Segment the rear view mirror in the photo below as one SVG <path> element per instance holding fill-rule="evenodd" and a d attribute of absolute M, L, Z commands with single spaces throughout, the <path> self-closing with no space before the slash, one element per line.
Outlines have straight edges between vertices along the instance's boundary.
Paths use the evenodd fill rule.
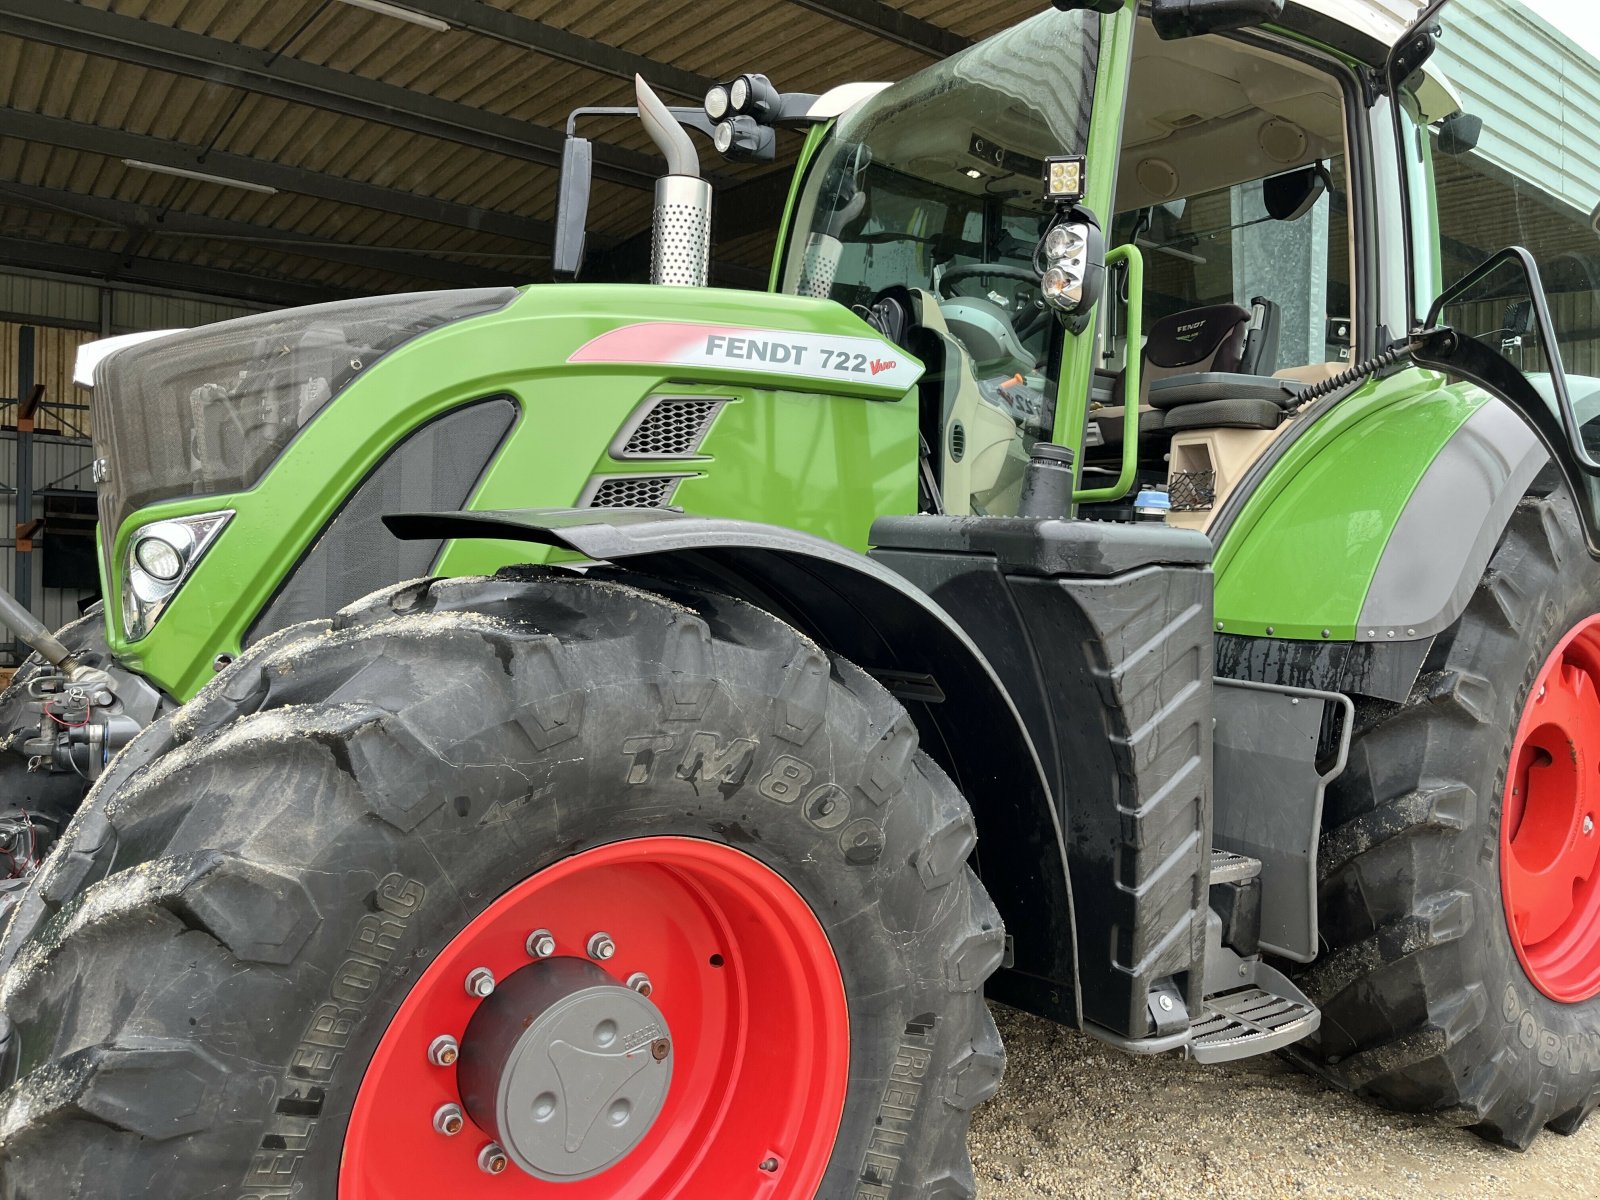
<path fill-rule="evenodd" d="M 1476 148 L 1480 139 L 1484 123 L 1481 117 L 1459 111 L 1444 118 L 1438 126 L 1438 147 L 1441 153 L 1454 157 L 1467 153 Z"/>
<path fill-rule="evenodd" d="M 1163 41 L 1252 27 L 1281 17 L 1284 7 L 1284 0 L 1153 0 L 1151 11 L 1152 24 Z"/>
<path fill-rule="evenodd" d="M 1328 190 L 1328 175 L 1320 163 L 1267 178 L 1262 182 L 1264 206 L 1269 217 L 1278 221 L 1295 221 L 1309 212 Z"/>
<path fill-rule="evenodd" d="M 586 139 L 568 136 L 563 147 L 553 258 L 553 271 L 559 275 L 576 276 L 582 266 L 592 171 L 592 144 Z"/>

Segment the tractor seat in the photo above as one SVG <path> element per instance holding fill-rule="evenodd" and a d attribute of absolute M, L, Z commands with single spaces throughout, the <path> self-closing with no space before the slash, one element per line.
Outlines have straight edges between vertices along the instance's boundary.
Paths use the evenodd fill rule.
<path fill-rule="evenodd" d="M 1271 364 L 1277 356 L 1279 306 L 1263 297 L 1255 297 L 1249 310 L 1231 303 L 1187 310 L 1153 322 L 1143 350 L 1141 389 L 1140 435 L 1158 430 L 1168 432 L 1207 427 L 1275 429 L 1305 387 L 1260 373 L 1261 364 Z M 1121 443 L 1121 408 L 1095 414 L 1106 444 Z M 1118 377 L 1115 400 L 1122 401 L 1123 381 Z"/>

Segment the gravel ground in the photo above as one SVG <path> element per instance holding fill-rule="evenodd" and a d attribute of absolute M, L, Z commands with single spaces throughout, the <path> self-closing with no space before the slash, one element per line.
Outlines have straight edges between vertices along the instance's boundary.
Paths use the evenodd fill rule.
<path fill-rule="evenodd" d="M 1005 1084 L 996 1098 L 976 1112 L 970 1140 L 981 1200 L 1249 1200 L 1253 1198 L 1337 1197 L 1352 1200 L 1473 1200 L 1494 1197 L 1546 1200 L 1600 1197 L 1600 1115 L 1569 1139 L 1545 1131 L 1526 1154 L 1494 1148 L 1468 1133 L 1425 1120 L 1383 1112 L 1306 1076 L 1272 1055 L 1223 1066 L 1199 1066 L 1173 1056 L 1139 1060 L 1050 1023 L 994 1005 L 1009 1058 Z"/>

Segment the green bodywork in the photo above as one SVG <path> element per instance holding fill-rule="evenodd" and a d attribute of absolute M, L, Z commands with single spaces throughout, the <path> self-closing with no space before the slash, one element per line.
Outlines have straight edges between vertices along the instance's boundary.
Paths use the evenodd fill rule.
<path fill-rule="evenodd" d="M 157 519 L 228 509 L 235 513 L 145 638 L 127 640 L 117 603 L 106 604 L 108 643 L 118 660 L 184 701 L 213 677 L 216 656 L 239 654 L 251 624 L 353 490 L 409 432 L 442 413 L 487 396 L 510 395 L 522 413 L 477 487 L 471 508 L 570 507 L 594 475 L 685 473 L 672 502 L 690 512 L 790 526 L 863 550 L 875 517 L 917 511 L 919 404 L 915 390 L 896 396 L 866 387 L 785 375 L 778 366 L 746 371 L 567 361 L 575 350 L 605 332 L 641 322 L 693 322 L 823 335 L 874 336 L 862 319 L 837 303 L 777 293 L 785 238 L 780 236 L 770 293 L 577 284 L 528 287 L 507 308 L 435 329 L 388 353 L 332 400 L 292 441 L 257 484 L 242 494 L 212 494 L 152 505 L 126 517 L 100 567 L 105 596 L 118 597 L 131 533 Z M 1380 557 L 1412 492 L 1441 448 L 1487 397 L 1472 388 L 1443 388 L 1438 376 L 1406 369 L 1335 404 L 1257 479 L 1216 552 L 1217 627 L 1225 632 L 1316 640 L 1350 640 Z M 1109 214 L 1133 38 L 1133 0 L 1122 12 L 1101 19 L 1101 55 L 1088 153 L 1086 205 Z M 680 462 L 613 460 L 608 451 L 620 428 L 647 397 L 662 394 L 727 398 L 699 453 Z M 1093 329 L 1063 336 L 1054 437 L 1081 450 L 1096 349 Z M 545 554 L 523 542 L 470 541 L 447 544 L 436 568 L 443 574 L 483 573 Z M 830 134 L 825 124 L 809 132 L 796 180 Z M 1125 494 L 1133 479 L 1131 456 L 1121 479 L 1095 499 Z M 786 225 L 795 219 L 797 184 L 785 212 Z M 1140 313 L 1134 303 L 1128 328 L 1137 337 Z M 1126 251 L 1136 283 L 1140 256 Z"/>
<path fill-rule="evenodd" d="M 1411 495 L 1443 446 L 1489 397 L 1470 386 L 1443 387 L 1441 376 L 1413 368 L 1363 387 L 1306 428 L 1252 490 L 1218 548 L 1215 560 L 1217 629 L 1228 633 L 1310 640 L 1354 641 L 1357 622 L 1382 554 Z"/>
<path fill-rule="evenodd" d="M 257 485 L 245 493 L 208 495 L 147 507 L 130 516 L 117 532 L 112 562 L 100 564 L 105 596 L 119 596 L 128 538 L 136 528 L 160 518 L 231 509 L 235 514 L 147 637 L 128 642 L 113 605 L 106 605 L 112 653 L 180 699 L 190 698 L 212 675 L 217 654 L 237 655 L 250 624 L 352 490 L 408 432 L 443 412 L 486 396 L 512 395 L 524 411 L 473 496 L 475 509 L 572 506 L 592 474 L 692 472 L 673 500 L 693 512 L 793 526 L 862 550 L 876 514 L 915 512 L 917 412 L 914 398 L 867 398 L 843 380 L 833 392 L 814 379 L 787 377 L 775 366 L 757 374 L 697 367 L 687 382 L 681 369 L 629 364 L 568 364 L 570 353 L 607 330 L 645 321 L 681 320 L 857 337 L 873 331 L 837 303 L 784 295 L 626 286 L 529 287 L 506 309 L 440 328 L 392 351 L 336 397 L 292 442 Z M 606 452 L 621 425 L 647 396 L 662 393 L 730 397 L 696 457 L 682 462 L 613 462 Z M 541 556 L 525 543 L 474 541 L 447 546 L 438 568 L 445 574 L 478 573 Z"/>

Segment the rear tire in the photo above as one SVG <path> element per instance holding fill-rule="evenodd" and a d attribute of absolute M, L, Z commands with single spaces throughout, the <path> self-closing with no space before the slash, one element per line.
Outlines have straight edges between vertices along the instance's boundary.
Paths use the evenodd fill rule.
<path fill-rule="evenodd" d="M 490 579 L 428 581 L 381 592 L 327 622 L 285 630 L 247 653 L 189 705 L 152 726 L 117 760 L 43 872 L 12 938 L 34 934 L 0 984 L 15 1081 L 0 1101 L 0 1195 L 15 1200 L 192 1196 L 385 1196 L 361 1160 L 373 1143 L 350 1134 L 352 1109 L 375 1102 L 362 1086 L 397 1012 L 431 980 L 430 966 L 500 900 L 584 855 L 638 838 L 684 839 L 747 858 L 801 897 L 836 959 L 848 1015 L 848 1045 L 821 1048 L 839 1059 L 842 1110 L 810 1183 L 785 1178 L 783 1133 L 737 1177 L 666 1176 L 629 1196 L 754 1195 L 779 1173 L 778 1196 L 968 1198 L 975 1192 L 965 1141 L 970 1110 L 998 1087 L 1004 1057 L 980 987 L 999 962 L 1003 937 L 998 916 L 966 864 L 975 836 L 970 811 L 948 779 L 918 751 L 910 718 L 876 682 L 762 611 L 720 596 L 668 597 L 616 581 L 526 568 Z M 475 1158 L 488 1135 L 475 1125 L 450 1138 L 429 1127 L 435 1103 L 390 1090 L 378 1123 L 397 1162 L 413 1152 L 461 1158 L 451 1195 L 546 1196 L 549 1187 L 514 1167 L 491 1184 Z M 752 1008 L 747 1033 L 804 1063 L 811 1030 L 766 1028 Z M 654 950 L 617 937 L 616 982 Z M 584 963 L 579 929 L 561 929 L 559 954 Z M 529 967 L 520 932 L 495 974 Z M 603 1174 L 560 1195 L 616 1195 Z M 675 1073 L 694 1063 L 688 1037 L 676 1047 Z M 468 1005 L 461 979 L 449 975 L 451 1004 Z M 726 979 L 741 965 L 693 960 Z M 762 1077 L 775 1096 L 785 1081 L 774 1071 Z M 427 1044 L 398 1050 L 423 1062 Z M 616 921 L 650 914 L 637 903 Z M 595 893 L 598 926 L 609 897 Z"/>
<path fill-rule="evenodd" d="M 1329 790 L 1320 861 L 1322 956 L 1302 980 L 1325 1014 L 1319 1032 L 1301 1050 L 1335 1080 L 1392 1108 L 1432 1113 L 1504 1145 L 1525 1149 L 1543 1128 L 1574 1133 L 1600 1101 L 1600 996 L 1558 1003 L 1536 986 L 1514 946 L 1502 890 L 1502 824 L 1513 743 L 1532 690 L 1561 640 L 1600 609 L 1600 567 L 1588 556 L 1570 500 L 1559 495 L 1527 498 L 1518 508 L 1462 618 L 1438 638 L 1407 702 L 1361 707 L 1348 768 Z M 1599 736 L 1575 749 L 1590 773 L 1600 774 Z M 1587 785 L 1590 805 L 1600 800 L 1599 777 Z M 1600 955 L 1599 922 L 1586 935 Z"/>

